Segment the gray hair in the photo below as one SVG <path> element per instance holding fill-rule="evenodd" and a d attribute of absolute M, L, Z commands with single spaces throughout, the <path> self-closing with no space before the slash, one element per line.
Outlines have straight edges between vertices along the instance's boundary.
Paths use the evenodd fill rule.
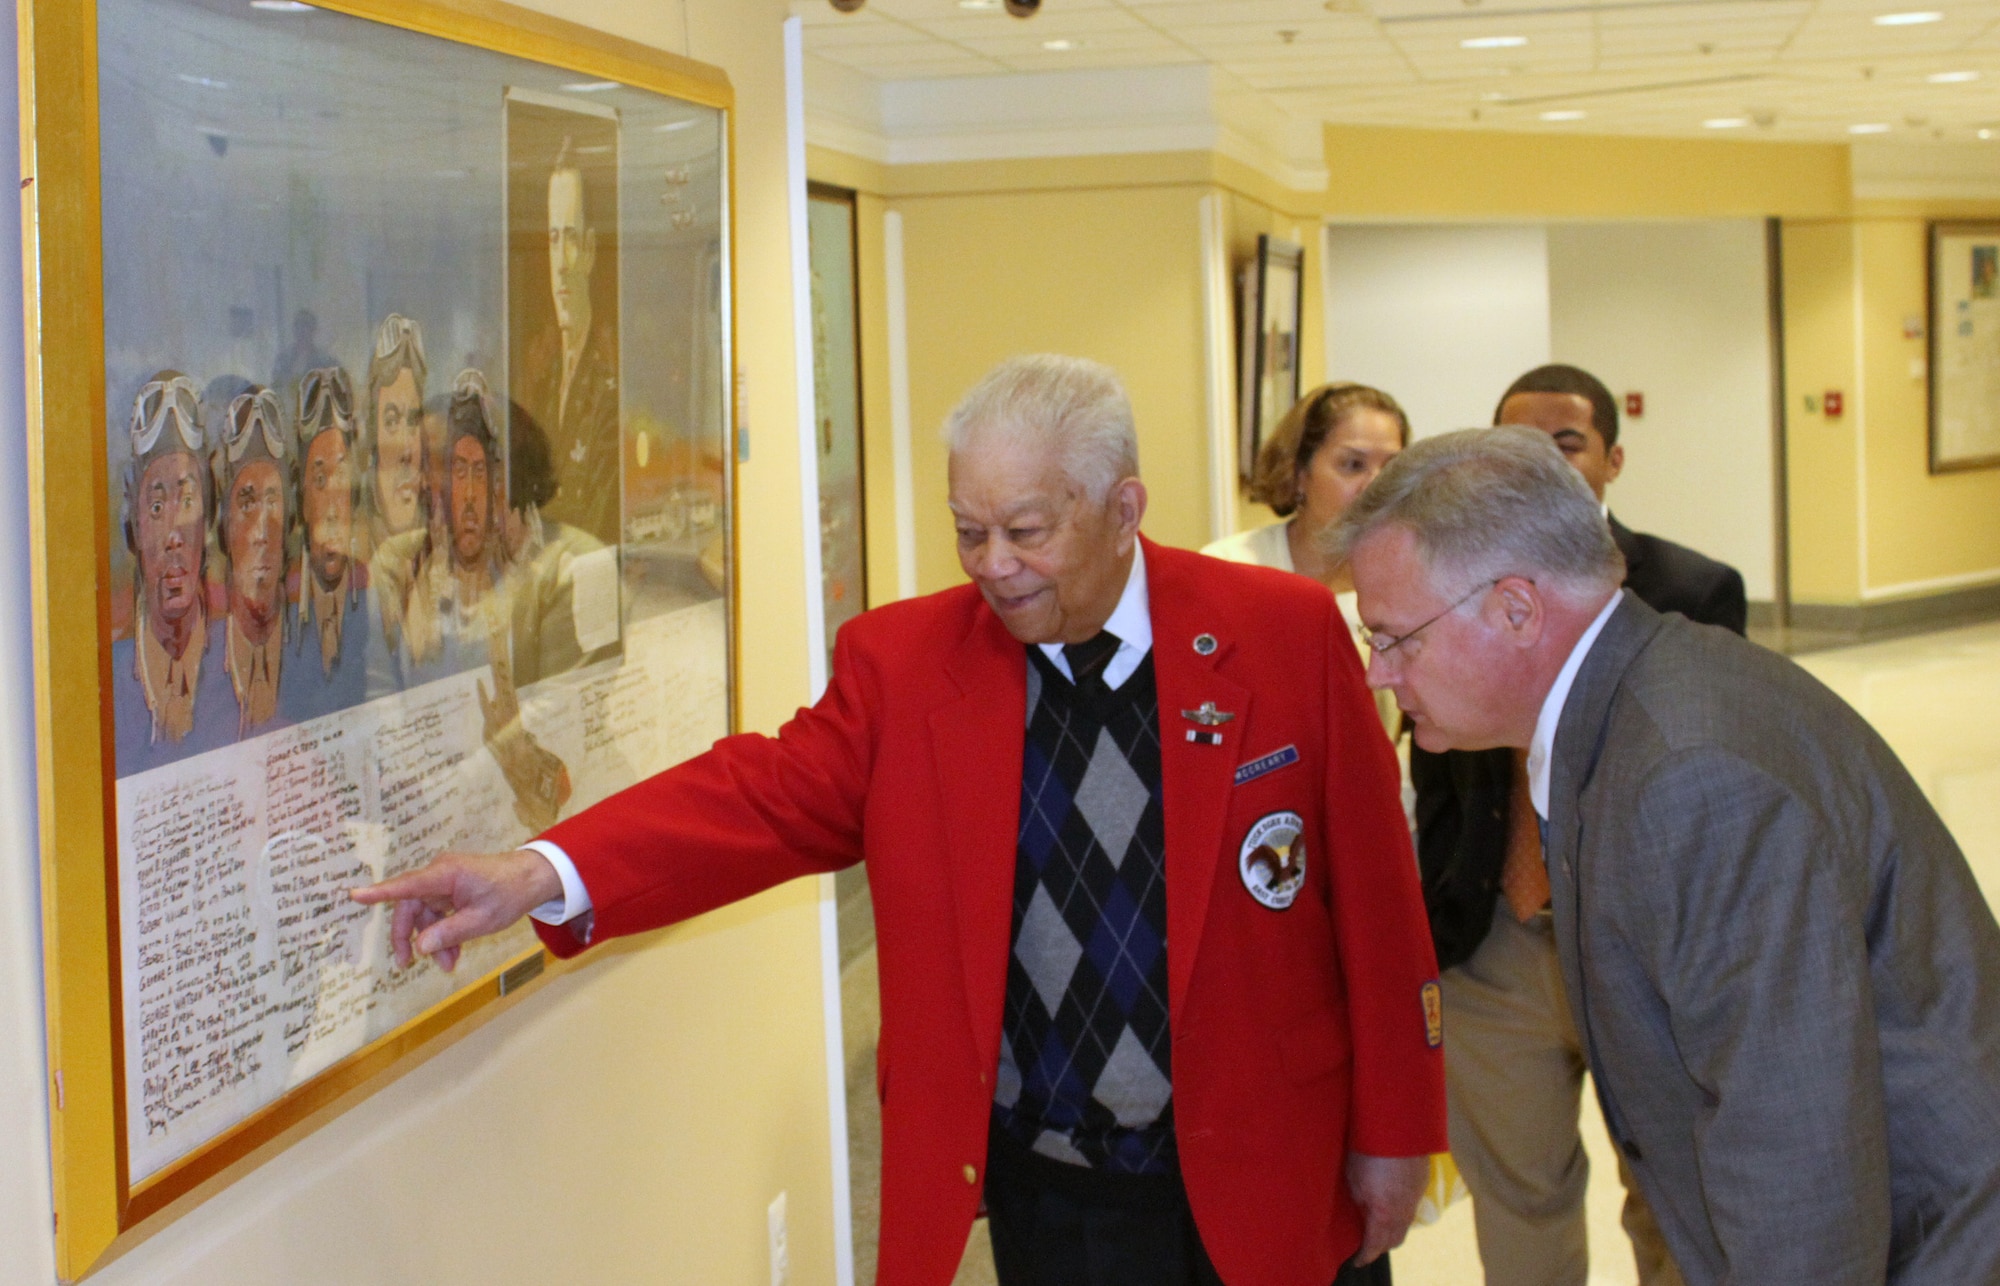
<path fill-rule="evenodd" d="M 965 395 L 945 420 L 944 436 L 952 454 L 966 449 L 973 438 L 991 435 L 1014 442 L 1028 437 L 1058 447 L 1066 476 L 1094 502 L 1103 503 L 1117 483 L 1138 473 L 1137 441 L 1131 404 L 1121 381 L 1110 367 L 1082 358 L 1054 355 L 1031 355 L 1011 358 L 996 367 Z"/>
<path fill-rule="evenodd" d="M 1511 575 L 1528 576 L 1550 590 L 1578 592 L 1618 588 L 1625 567 L 1599 502 L 1547 434 L 1535 429 L 1510 426 L 1457 431 L 1421 440 L 1392 460 L 1350 507 L 1330 533 L 1330 552 L 1343 561 L 1369 536 L 1391 525 L 1408 529 L 1432 575 L 1463 576 L 1468 584 Z"/>

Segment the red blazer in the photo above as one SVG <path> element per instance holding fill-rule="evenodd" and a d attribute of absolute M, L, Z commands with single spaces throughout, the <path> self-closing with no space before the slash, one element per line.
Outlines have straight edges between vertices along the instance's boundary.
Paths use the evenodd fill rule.
<path fill-rule="evenodd" d="M 1406 1157 L 1445 1150 L 1443 1066 L 1425 996 L 1436 971 L 1394 765 L 1344 620 L 1324 587 L 1295 576 L 1146 543 L 1164 778 L 1174 1112 L 1183 1176 L 1204 1244 L 1223 1277 L 1237 1286 L 1325 1286 L 1357 1248 L 1363 1223 L 1343 1177 L 1346 1152 Z M 594 941 L 674 923 L 789 879 L 867 860 L 876 916 L 883 1018 L 878 1068 L 884 1129 L 880 1283 L 939 1286 L 952 1280 L 981 1197 L 1008 964 L 1026 709 L 1026 657 L 973 586 L 868 611 L 840 631 L 829 690 L 777 734 L 727 737 L 709 753 L 630 788 L 547 833 L 572 857 L 595 904 Z M 1272 910 L 1250 892 L 1243 843 L 1262 818 L 1288 810 L 1304 820 L 1305 881 L 1288 907 Z M 1208 701 L 1236 718 L 1215 726 L 1220 745 L 1188 741 L 1192 713 Z M 539 927 L 559 957 L 582 949 L 568 930 Z M 1269 755 L 1284 766 L 1250 771 Z"/>

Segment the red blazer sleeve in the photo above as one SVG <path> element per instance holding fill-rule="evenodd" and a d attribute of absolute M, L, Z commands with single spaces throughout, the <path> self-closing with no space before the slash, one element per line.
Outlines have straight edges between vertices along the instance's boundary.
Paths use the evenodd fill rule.
<path fill-rule="evenodd" d="M 648 778 L 559 824 L 540 837 L 560 846 L 573 861 L 593 904 L 592 943 L 676 923 L 798 877 L 835 870 L 862 859 L 862 816 L 873 760 L 871 673 L 844 630 L 836 642 L 832 683 L 817 704 L 800 712 L 773 736 L 745 734 L 726 737 L 702 755 Z M 584 948 L 569 926 L 536 925 L 544 944 L 558 957 L 574 956 Z"/>
<path fill-rule="evenodd" d="M 1349 1149 L 1373 1156 L 1415 1156 L 1447 1150 L 1443 1058 L 1426 1017 L 1426 987 L 1434 999 L 1437 969 L 1407 822 L 1400 806 L 1400 773 L 1343 618 L 1335 605 L 1330 639 L 1326 718 L 1330 747 L 1326 801 L 1338 949 L 1346 983 L 1354 1058 Z"/>

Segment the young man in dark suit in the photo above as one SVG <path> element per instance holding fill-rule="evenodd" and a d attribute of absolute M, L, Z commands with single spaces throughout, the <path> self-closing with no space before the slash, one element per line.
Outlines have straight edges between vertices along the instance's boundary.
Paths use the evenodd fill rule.
<path fill-rule="evenodd" d="M 1588 1274 L 1583 1203 L 1588 1171 L 1577 1125 L 1585 1060 L 1556 965 L 1548 883 L 1520 750 L 1412 751 L 1420 864 L 1452 1029 L 1447 1065 L 1452 1149 L 1474 1199 L 1475 1222 L 1488 1286 L 1583 1286 Z M 1600 380 L 1574 366 L 1546 365 L 1517 378 L 1496 407 L 1495 423 L 1531 427 L 1548 434 L 1600 501 L 1624 465 L 1617 404 Z M 1626 568 L 1624 587 L 1654 609 L 1744 633 L 1747 610 L 1743 580 L 1735 569 L 1660 537 L 1630 531 L 1605 511 Z M 1624 1223 L 1633 1243 L 1643 1286 L 1679 1286 L 1680 1280 L 1647 1207 L 1629 1181 Z"/>

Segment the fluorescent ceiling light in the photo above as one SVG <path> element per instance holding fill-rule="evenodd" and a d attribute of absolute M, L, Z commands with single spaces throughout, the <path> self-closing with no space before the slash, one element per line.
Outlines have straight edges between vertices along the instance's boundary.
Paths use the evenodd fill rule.
<path fill-rule="evenodd" d="M 1746 127 L 1750 123 L 1748 118 L 1741 117 L 1710 118 L 1702 123 L 1705 129 L 1730 129 Z"/>
<path fill-rule="evenodd" d="M 1055 52 L 1065 52 L 1075 50 L 1078 46 L 1078 42 L 1064 38 L 1044 40 L 1041 47 L 1045 50 Z"/>
<path fill-rule="evenodd" d="M 1934 84 L 1946 84 L 1969 83 L 1980 79 L 1980 72 L 1971 70 L 1932 73 L 1927 78 L 1928 82 Z"/>
<path fill-rule="evenodd" d="M 1549 122 L 1563 122 L 1580 120 L 1586 118 L 1586 114 L 1583 110 L 1570 109 L 1549 110 L 1540 113 L 1540 119 Z"/>
<path fill-rule="evenodd" d="M 1850 134 L 1859 135 L 1880 134 L 1889 132 L 1892 127 L 1886 123 L 1863 123 L 1850 126 L 1848 130 Z"/>
<path fill-rule="evenodd" d="M 989 11 L 1001 8 L 1002 0 L 958 0 L 958 7 L 963 10 L 972 11 Z"/>
<path fill-rule="evenodd" d="M 1944 15 L 1937 11 L 1908 11 L 1879 15 L 1873 19 L 1874 24 L 1880 26 L 1898 26 L 1921 25 L 1941 21 Z"/>
<path fill-rule="evenodd" d="M 693 118 L 667 122 L 654 127 L 655 132 L 673 132 L 690 128 L 697 123 Z"/>
<path fill-rule="evenodd" d="M 598 93 L 616 89 L 621 87 L 619 82 L 613 81 L 595 81 L 565 84 L 561 87 L 566 91 L 576 93 Z"/>
<path fill-rule="evenodd" d="M 251 0 L 251 7 L 261 11 L 279 13 L 301 13 L 313 11 L 315 6 L 296 0 Z"/>
<path fill-rule="evenodd" d="M 1460 48 L 1471 50 L 1521 47 L 1528 43 L 1528 37 L 1513 35 L 1489 36 L 1468 38 L 1460 41 Z"/>
<path fill-rule="evenodd" d="M 186 73 L 178 73 L 176 78 L 184 83 L 217 90 L 225 90 L 229 87 L 227 82 L 210 77 Z"/>

